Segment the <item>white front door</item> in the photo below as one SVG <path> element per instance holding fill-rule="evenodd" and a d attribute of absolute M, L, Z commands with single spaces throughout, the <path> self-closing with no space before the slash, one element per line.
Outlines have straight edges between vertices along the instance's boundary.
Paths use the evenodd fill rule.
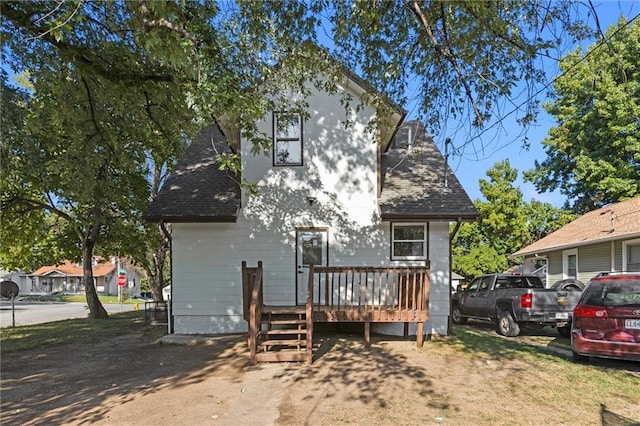
<path fill-rule="evenodd" d="M 296 305 L 304 305 L 306 302 L 306 294 L 308 286 L 309 272 L 309 265 L 320 266 L 328 266 L 328 229 L 299 229 L 295 231 L 297 235 L 296 278 Z"/>

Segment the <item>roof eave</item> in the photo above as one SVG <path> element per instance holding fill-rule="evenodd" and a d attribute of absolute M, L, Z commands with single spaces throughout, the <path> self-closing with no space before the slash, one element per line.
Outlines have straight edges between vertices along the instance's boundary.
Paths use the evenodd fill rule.
<path fill-rule="evenodd" d="M 423 214 L 394 213 L 393 213 L 383 213 L 380 218 L 384 221 L 406 221 L 437 220 L 460 221 L 464 221 L 469 222 L 477 220 L 479 216 L 476 214 L 467 213 L 463 214 L 457 214 L 453 213 L 449 214 L 445 213 Z"/>
<path fill-rule="evenodd" d="M 531 255 L 546 254 L 550 252 L 569 249 L 593 244 L 598 243 L 627 239 L 636 237 L 640 237 L 640 232 L 634 232 L 632 233 L 624 234 L 606 238 L 586 240 L 585 241 L 575 242 L 554 246 L 533 250 L 528 250 L 523 252 L 521 250 L 508 256 L 511 258 L 518 257 L 525 257 Z"/>
<path fill-rule="evenodd" d="M 234 215 L 208 216 L 181 216 L 177 215 L 155 216 L 145 216 L 145 220 L 148 222 L 158 222 L 162 221 L 168 223 L 233 223 L 237 222 L 238 214 Z"/>

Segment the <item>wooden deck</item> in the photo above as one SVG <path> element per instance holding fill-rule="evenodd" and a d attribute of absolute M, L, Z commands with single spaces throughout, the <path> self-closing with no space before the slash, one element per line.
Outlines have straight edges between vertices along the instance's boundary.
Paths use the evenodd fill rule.
<path fill-rule="evenodd" d="M 247 267 L 246 262 L 242 262 L 244 315 L 249 324 L 248 341 L 252 363 L 263 361 L 312 361 L 313 324 L 320 322 L 360 322 L 365 324 L 365 341 L 370 341 L 370 324 L 378 322 L 417 323 L 417 345 L 422 347 L 424 336 L 423 325 L 428 318 L 430 267 L 318 267 L 310 266 L 306 302 L 305 306 L 265 306 L 263 302 L 262 261 L 255 267 Z"/>

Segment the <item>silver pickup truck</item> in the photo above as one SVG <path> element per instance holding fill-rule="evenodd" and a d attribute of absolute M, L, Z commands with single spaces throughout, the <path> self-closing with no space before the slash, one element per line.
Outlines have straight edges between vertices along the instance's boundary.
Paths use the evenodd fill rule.
<path fill-rule="evenodd" d="M 477 277 L 464 289 L 458 288 L 452 299 L 452 321 L 456 324 L 464 324 L 470 318 L 490 321 L 496 324 L 498 333 L 511 337 L 519 335 L 521 326 L 529 326 L 533 327 L 550 326 L 556 327 L 561 336 L 568 337 L 570 333 L 571 318 L 573 309 L 577 303 L 580 295 L 580 291 L 545 289 L 539 277 L 531 275 L 488 274 Z"/>

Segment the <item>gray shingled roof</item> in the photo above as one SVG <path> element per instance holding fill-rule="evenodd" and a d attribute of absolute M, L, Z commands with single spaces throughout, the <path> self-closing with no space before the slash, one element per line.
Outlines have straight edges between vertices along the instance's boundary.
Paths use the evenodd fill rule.
<path fill-rule="evenodd" d="M 400 126 L 391 147 L 382 157 L 382 192 L 379 202 L 383 220 L 476 219 L 478 214 L 467 194 L 451 170 L 447 167 L 447 184 L 445 188 L 445 162 L 441 153 L 420 122 L 410 121 Z M 240 207 L 240 192 L 237 182 L 224 171 L 220 171 L 215 161 L 216 152 L 232 152 L 217 124 L 203 129 L 198 141 L 189 147 L 183 159 L 164 185 L 157 198 L 143 214 L 148 221 L 187 222 L 213 222 L 236 221 Z M 407 147 L 409 132 L 413 141 L 413 150 Z"/>
<path fill-rule="evenodd" d="M 433 141 L 428 135 L 422 123 L 418 121 L 410 121 L 401 125 L 389 150 L 382 155 L 382 189 L 379 203 L 383 220 L 409 220 L 452 219 L 475 220 L 479 215 L 469 197 L 449 167 L 445 165 L 444 158 Z M 411 136 L 413 148 L 408 147 L 409 134 Z M 445 184 L 445 166 L 446 168 L 446 187 Z"/>
<path fill-rule="evenodd" d="M 240 190 L 236 179 L 232 179 L 226 171 L 221 171 L 215 161 L 215 157 L 218 152 L 232 152 L 218 125 L 214 124 L 205 128 L 201 131 L 197 141 L 190 145 L 176 169 L 162 187 L 156 199 L 143 214 L 147 221 L 188 222 L 228 222 L 237 220 L 240 205 Z"/>

